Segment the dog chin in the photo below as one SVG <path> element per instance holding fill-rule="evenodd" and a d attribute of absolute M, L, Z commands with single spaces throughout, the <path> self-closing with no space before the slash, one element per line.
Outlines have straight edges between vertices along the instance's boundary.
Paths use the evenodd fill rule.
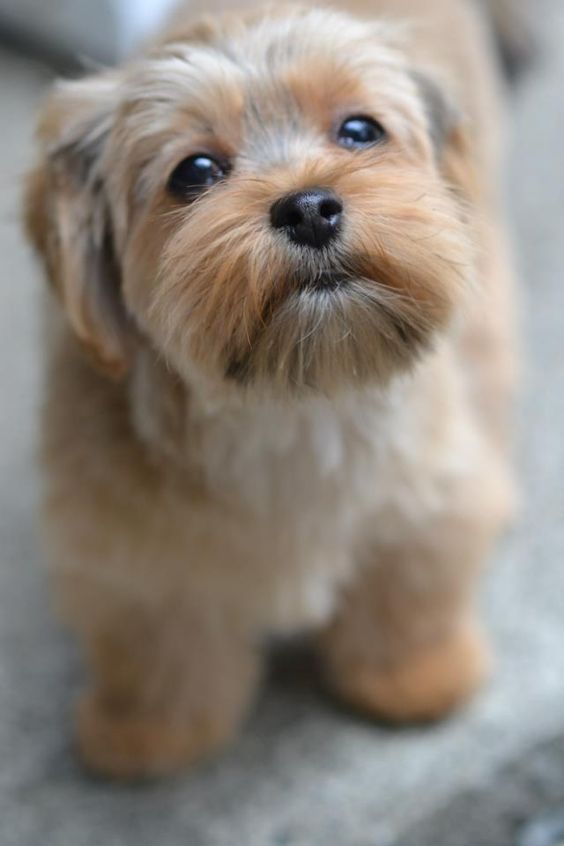
<path fill-rule="evenodd" d="M 415 306 L 395 292 L 370 280 L 353 277 L 337 272 L 324 272 L 307 281 L 275 308 L 257 331 L 252 344 L 243 354 L 236 352 L 229 357 L 224 372 L 227 379 L 243 387 L 279 394 L 319 392 L 329 394 L 343 390 L 365 386 L 385 386 L 392 378 L 413 366 L 422 352 L 430 346 L 433 333 Z"/>

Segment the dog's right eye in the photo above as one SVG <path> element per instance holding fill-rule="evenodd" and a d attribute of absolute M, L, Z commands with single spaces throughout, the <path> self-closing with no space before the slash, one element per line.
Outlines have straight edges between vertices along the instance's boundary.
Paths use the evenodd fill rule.
<path fill-rule="evenodd" d="M 386 136 L 386 131 L 382 125 L 377 121 L 370 117 L 359 115 L 347 118 L 342 124 L 337 134 L 337 142 L 342 146 L 351 150 L 369 148 L 385 140 Z"/>
<path fill-rule="evenodd" d="M 196 154 L 180 162 L 169 177 L 168 186 L 168 191 L 180 200 L 189 200 L 203 191 L 210 188 L 226 176 L 228 172 L 227 164 L 204 154 Z"/>

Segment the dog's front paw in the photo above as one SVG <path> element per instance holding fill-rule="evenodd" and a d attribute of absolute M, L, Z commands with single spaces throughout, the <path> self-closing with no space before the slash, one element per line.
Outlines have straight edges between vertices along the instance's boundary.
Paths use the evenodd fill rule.
<path fill-rule="evenodd" d="M 94 695 L 87 695 L 79 703 L 77 715 L 77 742 L 82 759 L 89 770 L 106 777 L 127 781 L 149 779 L 173 774 L 210 755 L 227 741 L 233 728 L 211 714 L 190 720 L 173 719 L 119 709 L 111 709 Z"/>
<path fill-rule="evenodd" d="M 330 683 L 339 697 L 354 709 L 370 716 L 397 724 L 433 721 L 444 717 L 465 703 L 477 690 L 489 674 L 491 663 L 490 652 L 480 630 L 467 626 L 456 631 L 451 637 L 410 655 L 401 662 L 385 666 L 351 663 L 346 667 L 333 668 Z"/>

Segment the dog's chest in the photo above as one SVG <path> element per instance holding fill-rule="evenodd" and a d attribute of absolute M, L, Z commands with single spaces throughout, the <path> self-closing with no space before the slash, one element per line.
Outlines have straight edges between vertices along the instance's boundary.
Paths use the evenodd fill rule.
<path fill-rule="evenodd" d="M 208 550 L 201 567 L 203 581 L 214 572 L 227 593 L 254 597 L 268 624 L 280 632 L 322 621 L 330 614 L 339 586 L 353 574 L 359 548 L 364 548 L 367 536 L 393 543 L 410 512 L 416 515 L 424 502 L 431 506 L 437 494 L 425 464 L 438 458 L 429 447 L 422 450 L 422 414 L 412 379 L 404 379 L 386 390 L 356 392 L 331 400 L 319 396 L 293 403 L 248 401 L 228 403 L 224 400 L 190 403 L 174 444 L 175 462 L 204 489 L 195 511 L 192 498 L 193 484 L 189 482 L 186 498 L 179 495 L 174 512 L 188 549 Z M 146 424 L 151 415 L 143 414 L 142 419 Z"/>
<path fill-rule="evenodd" d="M 227 513 L 237 513 L 237 526 L 226 532 L 225 556 L 237 562 L 238 578 L 247 573 L 256 593 L 257 585 L 265 585 L 265 594 L 260 602 L 268 612 L 269 623 L 280 631 L 320 622 L 330 614 L 338 586 L 348 579 L 354 563 L 351 547 L 359 523 L 368 512 L 375 500 L 377 467 L 381 464 L 377 402 L 347 400 L 343 405 L 317 399 L 297 407 L 267 406 L 232 410 L 207 421 L 199 445 L 199 457 L 206 485 L 213 498 L 225 504 Z"/>
<path fill-rule="evenodd" d="M 382 461 L 383 412 L 380 401 L 374 396 L 359 398 L 348 398 L 338 403 L 318 398 L 297 405 L 267 404 L 227 410 L 206 422 L 199 445 L 201 464 L 207 485 L 220 499 L 235 501 L 263 520 L 291 521 L 298 515 L 305 522 L 319 514 L 326 520 L 335 509 L 343 515 L 345 500 L 358 511 L 375 490 L 374 473 Z"/>

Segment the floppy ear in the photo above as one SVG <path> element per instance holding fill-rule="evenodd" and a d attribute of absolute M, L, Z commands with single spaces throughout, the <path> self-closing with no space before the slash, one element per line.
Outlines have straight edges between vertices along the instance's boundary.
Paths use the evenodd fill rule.
<path fill-rule="evenodd" d="M 468 198 L 473 197 L 477 190 L 477 177 L 470 135 L 465 117 L 450 94 L 446 92 L 440 81 L 427 72 L 416 70 L 412 72 L 412 77 L 416 84 L 425 109 L 431 139 L 439 167 L 451 185 Z"/>
<path fill-rule="evenodd" d="M 425 108 L 431 138 L 438 159 L 439 160 L 452 132 L 462 121 L 462 116 L 451 97 L 444 90 L 440 82 L 428 73 L 418 70 L 414 70 L 410 73 L 416 85 Z"/>
<path fill-rule="evenodd" d="M 29 237 L 42 258 L 49 279 L 62 301 L 71 325 L 79 338 L 105 371 L 116 376 L 122 375 L 128 367 L 130 332 L 126 313 L 120 294 L 121 283 L 119 262 L 115 252 L 112 225 L 102 167 L 103 154 L 112 125 L 117 99 L 117 80 L 112 72 L 84 80 L 59 84 L 48 100 L 39 127 L 38 135 L 41 147 L 41 163 L 29 176 L 25 196 L 25 220 Z"/>

